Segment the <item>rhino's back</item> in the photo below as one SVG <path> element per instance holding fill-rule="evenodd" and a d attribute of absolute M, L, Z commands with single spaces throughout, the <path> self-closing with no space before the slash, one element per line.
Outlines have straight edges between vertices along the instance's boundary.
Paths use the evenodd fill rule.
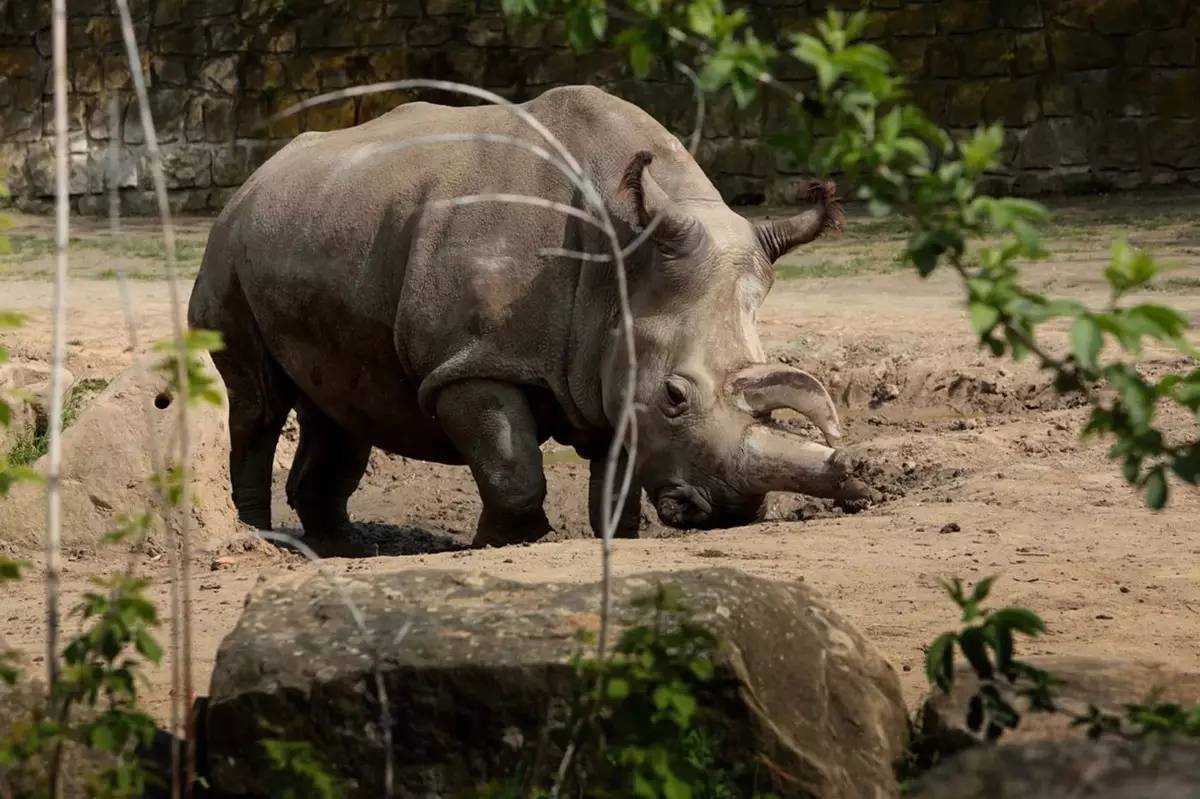
<path fill-rule="evenodd" d="M 426 423 L 437 388 L 460 378 L 489 378 L 544 388 L 553 395 L 574 426 L 600 423 L 599 408 L 578 409 L 566 380 L 580 266 L 577 261 L 538 254 L 543 248 L 583 246 L 566 216 L 544 209 L 492 202 L 455 207 L 430 206 L 438 200 L 498 192 L 530 195 L 578 206 L 576 192 L 560 171 L 524 150 L 498 143 L 474 141 L 410 145 L 411 139 L 444 134 L 483 133 L 518 138 L 546 147 L 545 142 L 510 110 L 492 106 L 456 108 L 411 102 L 365 124 L 339 131 L 303 134 L 265 163 L 235 196 L 214 226 L 199 282 L 227 270 L 234 272 L 270 351 L 306 394 L 339 422 L 357 432 L 370 432 L 376 445 L 403 452 L 404 428 L 419 414 Z M 621 172 L 637 150 L 652 149 L 658 159 L 652 170 L 670 194 L 693 196 L 716 192 L 675 138 L 638 108 L 594 88 L 570 87 L 553 90 L 522 106 L 552 132 L 579 159 L 604 195 L 615 194 Z M 619 201 L 608 204 L 628 222 L 633 212 Z"/>

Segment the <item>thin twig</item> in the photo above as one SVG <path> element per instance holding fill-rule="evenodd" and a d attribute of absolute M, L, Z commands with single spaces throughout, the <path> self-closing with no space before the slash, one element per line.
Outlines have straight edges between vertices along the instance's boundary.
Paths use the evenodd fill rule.
<path fill-rule="evenodd" d="M 688 66 L 682 63 L 676 65 L 677 69 L 692 82 L 697 108 L 695 125 L 689 137 L 688 151 L 694 158 L 697 154 L 699 146 L 702 140 L 703 128 L 706 116 L 705 94 L 697 74 Z M 665 215 L 665 209 L 659 209 L 654 216 L 645 226 L 641 232 L 622 248 L 621 255 L 627 259 L 652 237 Z M 542 248 L 538 254 L 556 257 L 566 257 L 588 262 L 604 263 L 613 261 L 612 255 L 602 253 L 589 253 L 561 248 Z"/>
<path fill-rule="evenodd" d="M 483 203 L 503 203 L 525 205 L 555 211 L 588 223 L 604 232 L 605 226 L 603 221 L 573 206 L 535 196 L 510 193 L 497 192 L 458 196 L 430 202 L 426 205 L 435 208 L 451 208 Z"/>
<path fill-rule="evenodd" d="M 637 441 L 633 399 L 637 380 L 637 359 L 623 252 L 609 213 L 600 193 L 583 170 L 578 161 L 552 132 L 539 120 L 522 107 L 486 89 L 448 81 L 409 79 L 376 83 L 329 92 L 307 99 L 284 110 L 267 120 L 266 126 L 317 105 L 375 93 L 424 88 L 468 95 L 504 108 L 515 115 L 541 136 L 563 161 L 585 184 L 584 196 L 602 222 L 612 255 L 617 282 L 618 308 L 628 367 L 622 402 L 605 466 L 603 489 L 605 498 L 613 496 L 617 472 L 622 454 L 626 455 L 626 468 L 613 505 L 623 507 L 632 483 Z M 619 517 L 608 502 L 601 502 L 601 528 L 602 565 L 601 586 L 602 599 L 600 632 L 597 646 L 599 658 L 605 656 L 611 604 L 611 547 Z"/>
<path fill-rule="evenodd" d="M 123 241 L 120 220 L 120 200 L 118 187 L 120 156 L 119 136 L 120 128 L 120 99 L 114 94 L 109 98 L 108 109 L 109 141 L 106 150 L 106 189 L 108 196 L 109 235 L 113 245 L 113 267 L 116 275 L 119 299 L 126 330 L 126 336 L 131 357 L 131 367 L 136 368 L 139 347 L 138 324 L 136 311 L 125 269 Z M 151 461 L 153 474 L 162 474 L 161 458 L 153 432 L 151 405 L 147 404 L 143 410 L 146 438 L 146 448 Z M 141 539 L 129 548 L 126 574 L 131 576 L 136 572 L 137 557 L 148 533 L 148 528 Z"/>
<path fill-rule="evenodd" d="M 176 696 L 172 701 L 182 701 L 184 709 L 184 749 L 182 786 L 176 769 L 172 775 L 172 797 L 178 797 L 180 788 L 185 799 L 192 796 L 195 779 L 195 751 L 193 707 L 194 691 L 192 663 L 190 544 L 190 480 L 189 476 L 191 451 L 189 416 L 188 356 L 181 299 L 177 279 L 175 239 L 162 161 L 135 34 L 127 0 L 116 0 L 130 72 L 138 102 L 141 123 L 146 145 L 162 228 L 175 355 L 177 388 L 181 395 L 175 399 L 178 408 L 180 491 L 178 510 L 179 564 L 179 586 L 179 615 L 172 614 L 173 631 L 178 626 L 181 646 L 172 659 L 180 662 L 182 696 Z M 169 546 L 172 550 L 176 543 L 172 541 Z"/>
<path fill-rule="evenodd" d="M 55 233 L 56 268 L 52 303 L 53 329 L 48 431 L 46 558 L 47 646 L 46 663 L 49 689 L 53 692 L 58 683 L 59 591 L 61 552 L 61 486 L 63 385 L 66 351 L 66 314 L 68 278 L 69 216 L 70 195 L 67 102 L 67 84 L 66 9 L 65 0 L 53 0 L 53 60 L 54 82 L 56 224 Z M 52 773 L 51 797 L 56 794 Z"/>
<path fill-rule="evenodd" d="M 53 0 L 52 36 L 54 84 L 56 228 L 55 242 L 56 264 L 52 306 L 53 324 L 47 474 L 47 524 L 45 546 L 45 580 L 46 584 L 48 712 L 56 721 L 66 712 L 68 705 L 60 696 L 59 670 L 59 604 L 61 553 L 61 486 L 63 395 L 63 373 L 65 368 L 66 314 L 68 279 L 69 216 L 70 193 L 66 71 L 67 67 L 66 27 L 67 21 L 65 0 Z M 57 799 L 61 766 L 62 741 L 55 741 L 49 757 L 48 792 L 50 799 Z"/>
<path fill-rule="evenodd" d="M 637 378 L 637 358 L 625 266 L 625 257 L 609 212 L 600 193 L 568 150 L 543 124 L 524 109 L 491 92 L 464 84 L 419 79 L 387 82 L 336 91 L 308 99 L 272 117 L 268 124 L 320 104 L 373 93 L 414 88 L 431 88 L 473 96 L 507 109 L 527 124 L 553 148 L 567 168 L 563 174 L 574 174 L 573 182 L 599 218 L 560 203 L 519 195 L 481 195 L 440 203 L 445 206 L 463 205 L 484 200 L 514 202 L 535 205 L 564 213 L 594 225 L 597 220 L 608 241 L 617 282 L 618 308 L 628 367 L 620 411 L 606 460 L 603 481 L 603 496 L 614 498 L 614 503 L 601 502 L 601 548 L 602 562 L 601 585 L 601 621 L 597 647 L 598 657 L 605 657 L 611 611 L 611 573 L 612 541 L 620 516 L 613 508 L 623 508 L 631 487 L 636 456 L 637 436 L 634 401 Z M 620 491 L 613 497 L 613 489 L 622 453 L 626 455 L 626 467 L 622 476 Z M 635 246 L 648 239 L 660 220 L 661 214 L 653 219 Z M 559 772 L 569 768 L 573 745 L 569 747 Z M 551 163 L 555 161 L 530 148 L 526 148 Z M 693 135 L 693 148 L 699 140 L 699 133 Z M 389 747 L 387 769 L 391 768 Z M 697 120 L 704 119 L 702 108 Z"/>

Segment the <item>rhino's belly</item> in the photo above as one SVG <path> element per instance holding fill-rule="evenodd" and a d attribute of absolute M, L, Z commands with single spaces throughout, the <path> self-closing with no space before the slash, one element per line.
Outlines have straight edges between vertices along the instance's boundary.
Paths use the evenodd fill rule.
<path fill-rule="evenodd" d="M 303 394 L 323 412 L 354 436 L 390 453 L 419 460 L 460 465 L 463 459 L 436 421 L 419 409 L 416 385 L 404 377 L 390 340 L 381 336 L 369 336 L 346 325 L 342 331 L 347 335 L 316 340 L 307 335 L 268 335 L 269 348 Z"/>

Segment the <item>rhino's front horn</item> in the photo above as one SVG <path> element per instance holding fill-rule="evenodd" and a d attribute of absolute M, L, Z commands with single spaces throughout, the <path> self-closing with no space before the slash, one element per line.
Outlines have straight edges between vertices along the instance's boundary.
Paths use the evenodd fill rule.
<path fill-rule="evenodd" d="M 760 424 L 751 426 L 743 440 L 739 473 L 749 491 L 756 493 L 784 491 L 853 502 L 877 500 L 878 496 L 871 488 L 853 475 L 853 470 L 844 452 L 802 439 L 769 425 Z"/>
<path fill-rule="evenodd" d="M 729 390 L 737 407 L 757 415 L 783 408 L 789 408 L 803 415 L 821 430 L 828 444 L 832 446 L 842 435 L 838 414 L 831 398 L 824 386 L 816 378 L 804 371 L 786 365 L 764 364 L 748 367 L 734 374 L 729 384 Z"/>
<path fill-rule="evenodd" d="M 809 196 L 815 207 L 791 218 L 759 222 L 755 225 L 758 241 L 768 259 L 773 262 L 793 248 L 811 241 L 827 231 L 839 231 L 844 221 L 844 213 L 836 193 L 836 184 L 832 181 L 812 182 L 809 188 Z"/>

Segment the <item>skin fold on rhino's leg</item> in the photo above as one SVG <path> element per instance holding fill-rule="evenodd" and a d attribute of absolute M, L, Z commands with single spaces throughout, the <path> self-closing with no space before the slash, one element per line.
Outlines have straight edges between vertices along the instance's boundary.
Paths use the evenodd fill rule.
<path fill-rule="evenodd" d="M 287 502 L 297 513 L 305 532 L 305 540 L 321 556 L 367 557 L 378 555 L 378 546 L 360 539 L 357 530 L 350 520 L 347 509 L 348 499 L 357 488 L 366 468 L 371 449 L 370 445 L 356 439 L 302 396 L 296 406 L 300 430 L 300 441 L 287 481 Z"/>
<path fill-rule="evenodd" d="M 602 503 L 606 501 L 611 503 L 613 499 L 604 497 L 603 484 L 607 455 L 589 460 L 589 521 L 595 537 L 599 538 L 603 536 L 602 516 Z M 615 533 L 616 538 L 638 538 L 641 522 L 641 488 L 635 477 L 632 483 L 624 505 L 619 511 L 620 516 Z M 618 464 L 614 490 L 618 489 L 627 463 L 626 455 L 622 454 Z"/>
<path fill-rule="evenodd" d="M 515 385 L 489 380 L 466 380 L 444 387 L 438 395 L 436 410 L 441 425 L 467 462 L 478 487 L 483 506 L 473 546 L 494 546 L 538 540 L 553 530 L 543 510 L 546 488 L 536 421 L 522 390 Z"/>

